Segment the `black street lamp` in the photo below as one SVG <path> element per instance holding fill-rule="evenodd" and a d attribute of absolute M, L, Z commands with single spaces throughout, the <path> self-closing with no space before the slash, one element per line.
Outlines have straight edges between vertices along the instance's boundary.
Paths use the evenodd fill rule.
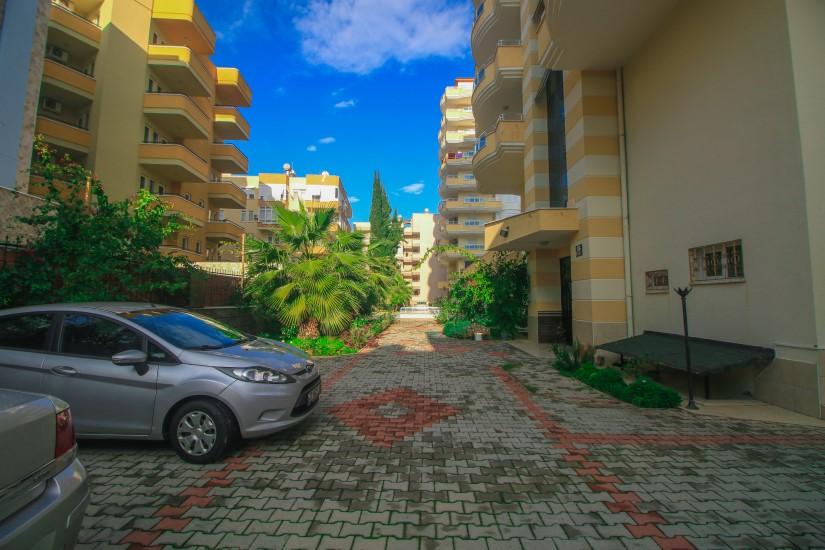
<path fill-rule="evenodd" d="M 692 290 L 689 286 L 684 288 L 675 288 L 674 291 L 681 297 L 682 307 L 684 334 L 684 338 L 686 365 L 688 377 L 688 401 L 687 408 L 693 410 L 699 410 L 695 402 L 694 397 L 692 375 L 692 368 L 689 341 L 688 324 L 686 300 L 688 295 Z"/>

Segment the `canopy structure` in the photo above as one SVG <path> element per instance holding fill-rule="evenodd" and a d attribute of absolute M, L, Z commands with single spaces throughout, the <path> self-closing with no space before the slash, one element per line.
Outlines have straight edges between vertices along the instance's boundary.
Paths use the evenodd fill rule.
<path fill-rule="evenodd" d="M 692 337 L 689 340 L 692 372 L 706 377 L 706 393 L 708 393 L 707 377 L 712 374 L 717 374 L 748 366 L 761 366 L 769 364 L 775 357 L 772 349 Z M 684 336 L 674 334 L 646 331 L 641 335 L 599 345 L 598 348 L 627 357 L 649 361 L 654 364 L 679 370 L 686 371 Z"/>

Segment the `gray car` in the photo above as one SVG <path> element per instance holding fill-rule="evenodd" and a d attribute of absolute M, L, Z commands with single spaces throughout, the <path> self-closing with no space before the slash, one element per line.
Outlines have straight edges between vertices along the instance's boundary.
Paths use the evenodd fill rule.
<path fill-rule="evenodd" d="M 89 485 L 85 469 L 76 457 L 77 452 L 71 414 L 68 404 L 58 399 L 43 395 L 0 389 L 0 490 L 0 549 L 62 549 L 74 547 L 89 498 Z"/>
<path fill-rule="evenodd" d="M 320 398 L 321 382 L 319 371 L 303 351 L 279 342 L 249 335 L 209 318 L 179 309 L 145 303 L 89 303 L 48 305 L 0 310 L 0 387 L 55 395 L 70 404 L 78 437 L 168 440 L 181 458 L 194 463 L 209 463 L 223 456 L 235 437 L 252 438 L 265 436 L 297 424 L 312 414 Z"/>

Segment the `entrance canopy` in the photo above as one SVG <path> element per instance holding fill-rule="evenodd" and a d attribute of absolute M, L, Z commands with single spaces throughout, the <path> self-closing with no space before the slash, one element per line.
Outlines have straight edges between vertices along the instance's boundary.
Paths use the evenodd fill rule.
<path fill-rule="evenodd" d="M 702 375 L 716 374 L 747 366 L 761 366 L 769 364 L 775 356 L 772 349 L 691 337 L 689 340 L 692 372 Z M 679 370 L 686 371 L 684 336 L 658 332 L 646 331 L 641 335 L 600 345 L 598 348 L 628 357 L 635 358 Z"/>

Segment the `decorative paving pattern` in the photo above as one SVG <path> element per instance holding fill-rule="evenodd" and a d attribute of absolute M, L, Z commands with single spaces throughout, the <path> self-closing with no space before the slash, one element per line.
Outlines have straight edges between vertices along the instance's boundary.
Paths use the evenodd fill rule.
<path fill-rule="evenodd" d="M 457 341 L 443 338 L 435 325 L 421 324 L 394 325 L 376 344 L 356 357 L 318 360 L 323 376 L 322 410 L 298 428 L 246 444 L 222 464 L 199 466 L 182 463 L 164 444 L 81 441 L 81 456 L 93 480 L 92 498 L 80 537 L 80 548 L 163 548 L 378 549 L 731 548 L 825 548 L 825 430 L 696 416 L 682 411 L 639 410 L 585 387 L 504 343 Z M 503 364 L 520 365 L 506 373 Z"/>

